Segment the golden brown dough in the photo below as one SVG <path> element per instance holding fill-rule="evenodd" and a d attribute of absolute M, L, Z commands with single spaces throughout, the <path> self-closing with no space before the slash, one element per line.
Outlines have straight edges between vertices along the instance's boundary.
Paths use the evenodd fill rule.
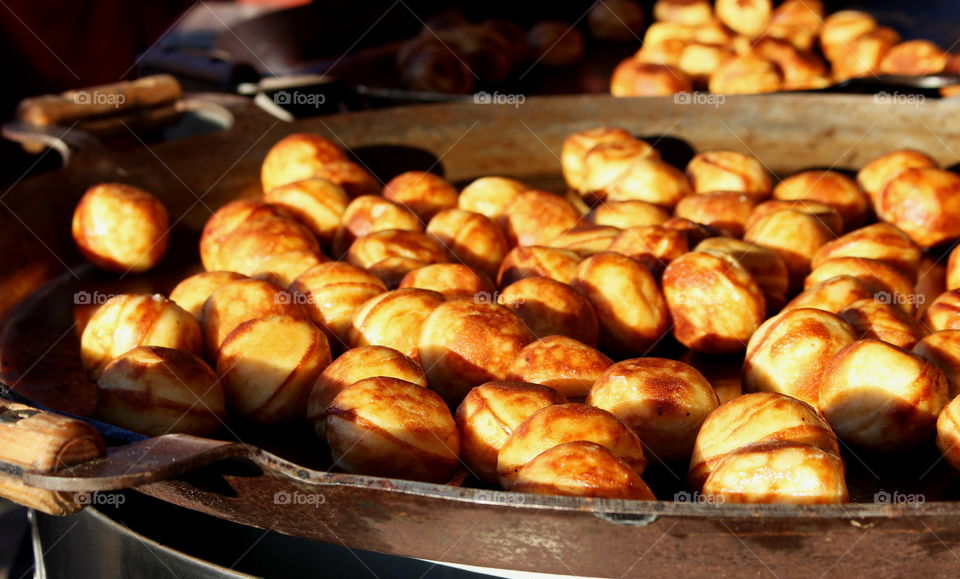
<path fill-rule="evenodd" d="M 260 261 L 255 271 L 250 274 L 251 278 L 266 280 L 280 287 L 287 287 L 301 274 L 311 268 L 329 260 L 319 252 L 303 250 L 292 250 L 271 254 Z"/>
<path fill-rule="evenodd" d="M 923 338 L 926 332 L 919 322 L 912 316 L 897 306 L 874 299 L 864 299 L 852 303 L 838 314 L 842 318 L 850 324 L 861 339 L 876 339 L 906 349 L 912 349 L 919 340 Z"/>
<path fill-rule="evenodd" d="M 493 280 L 496 276 L 500 265 L 508 251 L 506 237 L 491 219 L 479 213 L 474 213 L 461 209 L 449 209 L 437 213 L 430 221 L 427 227 L 427 233 L 437 239 L 458 260 L 477 271 L 485 274 Z"/>
<path fill-rule="evenodd" d="M 503 227 L 510 245 L 515 246 L 547 245 L 562 232 L 575 226 L 580 218 L 580 214 L 570 201 L 558 195 L 542 191 L 530 190 L 520 194 L 507 206 L 503 219 Z"/>
<path fill-rule="evenodd" d="M 309 269 L 296 278 L 289 287 L 290 301 L 301 304 L 315 323 L 326 331 L 331 342 L 335 345 L 345 344 L 347 337 L 347 329 L 356 310 L 369 299 L 386 291 L 386 286 L 378 277 L 350 264 L 339 262 L 327 262 Z"/>
<path fill-rule="evenodd" d="M 341 226 L 336 233 L 333 243 L 333 254 L 335 258 L 344 254 L 354 240 L 371 233 L 386 230 L 401 230 L 419 232 L 424 230 L 423 222 L 411 211 L 407 208 L 382 197 L 371 195 L 365 195 L 352 200 L 343 213 L 341 219 Z"/>
<path fill-rule="evenodd" d="M 791 287 L 795 289 L 801 287 L 804 277 L 810 273 L 812 259 L 821 246 L 835 238 L 833 232 L 818 218 L 804 212 L 793 210 L 783 210 L 769 214 L 750 226 L 744 234 L 744 241 L 759 244 L 774 250 L 784 260 L 790 275 Z"/>
<path fill-rule="evenodd" d="M 423 266 L 407 273 L 400 282 L 398 288 L 418 288 L 436 291 L 449 300 L 456 299 L 480 299 L 484 296 L 491 296 L 495 291 L 495 287 L 489 279 L 462 264 L 443 263 Z"/>
<path fill-rule="evenodd" d="M 876 291 L 856 277 L 847 275 L 836 275 L 830 278 L 812 285 L 799 294 L 784 307 L 783 312 L 799 308 L 813 308 L 837 314 L 850 304 L 862 299 L 874 299 Z"/>
<path fill-rule="evenodd" d="M 281 207 L 298 221 L 310 229 L 318 238 L 323 246 L 329 248 L 340 225 L 342 217 L 350 201 L 343 188 L 325 179 L 311 178 L 287 184 L 273 189 L 264 194 L 264 199 L 267 203 Z"/>
<path fill-rule="evenodd" d="M 916 76 L 933 75 L 943 72 L 948 63 L 949 55 L 934 43 L 926 40 L 911 40 L 892 47 L 884 57 L 880 65 L 880 71 L 886 74 Z"/>
<path fill-rule="evenodd" d="M 596 190 L 607 202 L 642 201 L 668 209 L 672 209 L 685 196 L 692 192 L 689 180 L 683 172 L 664 162 L 649 158 L 634 161 L 617 177 Z"/>
<path fill-rule="evenodd" d="M 506 489 L 515 492 L 554 495 L 641 500 L 655 500 L 653 493 L 643 480 L 629 464 L 601 445 L 585 441 L 575 441 L 558 445 L 538 455 L 520 469 L 515 481 Z"/>
<path fill-rule="evenodd" d="M 284 217 L 279 218 L 249 219 L 237 226 L 222 242 L 217 255 L 221 270 L 232 271 L 249 276 L 261 271 L 266 260 L 276 254 L 294 251 L 301 251 L 319 254 L 320 248 L 318 241 L 309 229 L 292 219 Z"/>
<path fill-rule="evenodd" d="M 785 210 L 795 210 L 813 216 L 823 223 L 836 237 L 843 233 L 843 222 L 840 213 L 834 208 L 818 201 L 806 200 L 785 201 L 781 200 L 769 200 L 756 205 L 745 226 L 748 230 L 755 224 L 770 214 Z"/>
<path fill-rule="evenodd" d="M 763 246 L 725 237 L 715 237 L 706 239 L 696 246 L 695 251 L 720 251 L 729 255 L 748 271 L 764 294 L 768 313 L 776 313 L 783 307 L 789 287 L 789 272 L 782 258 L 773 250 Z"/>
<path fill-rule="evenodd" d="M 912 280 L 916 280 L 922 255 L 921 249 L 902 231 L 895 226 L 888 223 L 881 222 L 855 230 L 821 246 L 814 256 L 811 264 L 814 269 L 827 260 L 840 257 L 854 257 L 874 259 L 889 263 L 909 276 Z"/>
<path fill-rule="evenodd" d="M 929 248 L 954 241 L 960 236 L 960 177 L 949 170 L 929 169 L 907 169 L 889 181 L 881 193 L 878 213 L 885 220 L 895 225 L 902 230 L 923 248 Z"/>
<path fill-rule="evenodd" d="M 687 196 L 680 200 L 675 209 L 674 216 L 684 218 L 710 226 L 733 237 L 742 237 L 745 230 L 745 226 L 756 203 L 752 198 L 742 192 L 727 192 L 718 191 L 709 193 L 701 193 Z"/>
<path fill-rule="evenodd" d="M 780 69 L 775 62 L 755 52 L 751 51 L 729 60 L 717 69 L 710 77 L 708 84 L 710 92 L 721 94 L 752 94 L 776 92 L 784 88 L 784 79 Z"/>
<path fill-rule="evenodd" d="M 645 62 L 641 61 L 636 58 L 627 58 L 620 62 L 614 70 L 611 80 L 610 91 L 613 96 L 622 97 L 653 96 L 663 96 L 692 90 L 692 82 L 686 74 L 678 68 L 674 68 L 679 62 L 679 54 L 666 57 L 672 63 L 660 62 L 664 55 L 658 54 Z M 648 49 L 643 55 L 650 55 Z"/>
<path fill-rule="evenodd" d="M 564 283 L 570 283 L 574 276 L 575 271 L 581 259 L 577 254 L 569 250 L 536 246 L 516 247 L 508 253 L 501 264 L 497 276 L 497 283 L 499 287 L 503 288 L 521 279 L 534 276 L 545 277 Z"/>
<path fill-rule="evenodd" d="M 832 171 L 805 171 L 786 178 L 774 188 L 773 197 L 780 200 L 796 200 L 801 199 L 818 201 L 836 208 L 843 219 L 845 230 L 849 231 L 860 227 L 866 219 L 869 202 L 854 180 L 840 173 Z"/>
<path fill-rule="evenodd" d="M 721 21 L 737 33 L 751 38 L 759 36 L 765 31 L 770 22 L 772 11 L 771 0 L 716 0 L 715 5 L 716 14 Z"/>
<path fill-rule="evenodd" d="M 201 321 L 206 352 L 211 359 L 216 355 L 223 341 L 233 330 L 246 321 L 272 316 L 287 316 L 307 319 L 308 315 L 303 306 L 293 300 L 291 295 L 273 284 L 262 280 L 243 279 L 225 284 L 213 292 L 203 306 Z"/>
<path fill-rule="evenodd" d="M 583 158 L 581 174 L 583 180 L 581 194 L 594 191 L 601 191 L 632 166 L 636 162 L 646 159 L 659 160 L 659 153 L 650 145 L 644 141 L 633 138 L 598 143 L 587 151 Z"/>
<path fill-rule="evenodd" d="M 653 8 L 654 17 L 657 21 L 668 22 L 694 27 L 709 23 L 713 16 L 713 9 L 709 0 L 657 0 Z"/>
<path fill-rule="evenodd" d="M 824 21 L 820 39 L 821 47 L 828 60 L 832 62 L 838 59 L 846 48 L 859 37 L 879 27 L 876 21 L 871 15 L 864 12 L 852 10 L 842 10 L 829 15 Z"/>
<path fill-rule="evenodd" d="M 214 271 L 212 272 L 202 272 L 189 277 L 179 282 L 170 294 L 169 299 L 185 310 L 189 312 L 200 321 L 204 303 L 215 290 L 230 282 L 244 279 L 244 276 L 233 272 Z"/>
<path fill-rule="evenodd" d="M 346 255 L 346 261 L 359 267 L 372 269 L 375 264 L 389 258 L 404 258 L 416 260 L 425 264 L 441 263 L 449 261 L 449 255 L 445 247 L 434 238 L 426 234 L 410 231 L 388 229 L 364 235 L 352 243 Z"/>
<path fill-rule="evenodd" d="M 458 207 L 458 192 L 449 181 L 431 173 L 419 171 L 409 171 L 395 177 L 384 185 L 383 194 L 384 198 L 406 207 L 419 217 L 422 222 L 426 223 L 442 210 Z"/>
<path fill-rule="evenodd" d="M 531 189 L 528 185 L 517 180 L 504 177 L 489 176 L 479 178 L 470 183 L 461 191 L 458 201 L 459 209 L 481 214 L 492 220 L 497 220 L 503 215 L 507 207 L 521 192 Z"/>
<path fill-rule="evenodd" d="M 621 232 L 608 247 L 608 251 L 626 256 L 645 266 L 656 276 L 660 276 L 668 264 L 689 251 L 689 245 L 687 235 L 681 231 L 657 225 L 632 227 Z"/>
<path fill-rule="evenodd" d="M 578 226 L 565 231 L 555 238 L 550 246 L 573 251 L 582 257 L 587 257 L 607 250 L 612 242 L 622 231 L 618 228 L 609 226 L 587 225 L 578 225 Z"/>
<path fill-rule="evenodd" d="M 942 330 L 930 334 L 923 338 L 913 347 L 912 352 L 923 357 L 937 366 L 943 371 L 948 383 L 949 397 L 954 398 L 960 394 L 960 330 Z"/>
<path fill-rule="evenodd" d="M 519 280 L 508 286 L 495 296 L 490 294 L 479 296 L 478 302 L 497 303 L 506 307 L 516 314 L 537 338 L 555 335 L 567 336 L 593 346 L 597 344 L 599 336 L 599 325 L 596 314 L 590 302 L 571 286 L 548 278 L 540 277 L 528 277 Z"/>
<path fill-rule="evenodd" d="M 659 225 L 670 218 L 670 214 L 662 208 L 654 204 L 641 201 L 632 200 L 618 202 L 608 201 L 600 204 L 593 208 L 587 216 L 588 220 L 596 225 L 616 227 L 622 229 L 650 225 Z"/>
<path fill-rule="evenodd" d="M 561 152 L 561 165 L 564 178 L 567 184 L 575 190 L 581 191 L 585 189 L 583 173 L 585 159 L 588 151 L 600 144 L 622 141 L 634 141 L 634 137 L 624 129 L 617 127 L 597 127 L 568 135 L 564 141 Z M 465 191 L 461 195 L 461 208 L 466 208 L 462 206 Z M 493 215 L 488 215 L 493 219 Z"/>
<path fill-rule="evenodd" d="M 220 259 L 221 246 L 237 227 L 248 221 L 263 219 L 289 217 L 288 213 L 283 208 L 256 200 L 239 200 L 228 203 L 217 210 L 207 221 L 204 226 L 199 245 L 201 260 L 207 271 L 222 271 L 225 260 Z"/>
<path fill-rule="evenodd" d="M 407 288 L 394 290 L 374 296 L 357 309 L 346 333 L 347 343 L 351 348 L 375 345 L 390 347 L 402 353 L 417 362 L 421 363 L 421 354 L 418 348 L 418 342 L 421 331 L 427 319 L 435 309 L 445 302 L 443 295 L 437 292 L 424 289 Z M 431 364 L 424 363 L 425 368 Z"/>
<path fill-rule="evenodd" d="M 960 290 L 948 290 L 937 297 L 929 306 L 922 319 L 924 326 L 931 332 L 960 329 Z"/>
<path fill-rule="evenodd" d="M 883 261 L 868 258 L 850 257 L 834 257 L 821 262 L 805 279 L 804 286 L 807 290 L 814 285 L 839 275 L 848 275 L 856 278 L 864 284 L 871 293 L 869 297 L 896 305 L 911 315 L 915 312 L 917 299 L 914 295 L 913 284 L 907 274 L 895 267 Z"/>
<path fill-rule="evenodd" d="M 325 164 L 336 161 L 344 161 L 346 157 L 339 147 L 330 140 L 322 136 L 308 133 L 293 133 L 274 144 L 268 152 L 261 167 L 261 178 L 263 191 L 268 192 L 277 187 L 290 183 L 315 177 L 319 169 Z"/>
<path fill-rule="evenodd" d="M 879 216 L 880 196 L 888 182 L 904 171 L 911 168 L 938 168 L 937 162 L 922 152 L 907 149 L 903 149 L 883 155 L 866 164 L 857 174 L 857 180 L 862 189 L 866 192 L 872 203 Z"/>
<path fill-rule="evenodd" d="M 771 37 L 787 40 L 799 49 L 805 51 L 811 51 L 822 27 L 826 8 L 820 0 L 786 0 L 773 10 L 770 22 L 765 34 Z"/>
<path fill-rule="evenodd" d="M 508 375 L 509 380 L 520 380 L 546 386 L 556 390 L 570 399 L 586 397 L 595 381 L 613 362 L 610 358 L 592 347 L 567 336 L 557 335 L 549 335 L 529 344 L 519 352 L 509 368 Z"/>
<path fill-rule="evenodd" d="M 732 151 L 710 151 L 697 154 L 688 165 L 686 171 L 695 193 L 708 193 L 716 191 L 729 191 L 742 192 L 759 202 L 767 198 L 772 191 L 772 180 L 769 173 L 760 161 L 753 157 Z"/>

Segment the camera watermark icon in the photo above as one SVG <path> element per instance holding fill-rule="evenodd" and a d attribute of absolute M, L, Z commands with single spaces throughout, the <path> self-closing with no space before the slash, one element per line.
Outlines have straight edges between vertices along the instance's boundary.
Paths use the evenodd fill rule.
<path fill-rule="evenodd" d="M 521 505 L 526 504 L 526 495 L 518 493 L 511 493 L 500 491 L 484 490 L 480 490 L 475 495 L 476 499 L 483 502 L 507 505 Z"/>
<path fill-rule="evenodd" d="M 325 496 L 321 493 L 302 493 L 298 491 L 291 492 L 285 491 L 278 491 L 273 498 L 274 505 L 310 505 L 318 508 L 326 502 Z"/>
<path fill-rule="evenodd" d="M 307 106 L 320 107 L 326 103 L 326 97 L 324 93 L 319 93 L 281 90 L 273 94 L 273 100 L 275 104 L 283 106 Z"/>
<path fill-rule="evenodd" d="M 84 105 L 101 105 L 112 106 L 117 109 L 126 102 L 126 95 L 117 93 L 105 93 L 98 91 L 91 92 L 82 90 L 73 93 L 73 99 L 75 104 Z"/>
<path fill-rule="evenodd" d="M 671 295 L 668 301 L 673 304 L 680 305 L 707 306 L 718 305 L 724 303 L 724 297 L 711 294 L 704 294 L 699 292 L 690 294 L 686 293 L 678 293 Z"/>
<path fill-rule="evenodd" d="M 74 301 L 74 305 L 103 305 L 118 294 L 110 294 L 97 291 L 90 292 L 84 291 L 79 291 L 74 293 L 73 299 Z"/>
<path fill-rule="evenodd" d="M 88 506 L 107 506 L 118 507 L 124 504 L 126 500 L 126 496 L 122 494 L 118 493 L 82 492 L 78 492 L 74 497 L 74 502 L 79 505 Z"/>
<path fill-rule="evenodd" d="M 923 294 L 911 294 L 893 293 L 885 291 L 879 291 L 874 294 L 874 299 L 877 303 L 892 305 L 924 305 L 927 297 Z"/>
<path fill-rule="evenodd" d="M 901 493 L 897 491 L 891 492 L 881 490 L 874 494 L 873 502 L 877 504 L 894 505 L 902 505 L 919 506 L 925 504 L 925 495 L 921 494 L 917 494 Z"/>
<path fill-rule="evenodd" d="M 485 91 L 481 91 L 474 94 L 474 104 L 488 104 L 511 105 L 517 108 L 525 103 L 525 95 L 521 94 L 514 94 L 500 93 L 496 91 L 489 93 Z"/>
<path fill-rule="evenodd" d="M 881 91 L 874 94 L 874 103 L 884 105 L 903 105 L 912 106 L 916 108 L 920 107 L 926 100 L 925 96 L 921 94 L 909 94 L 897 92 L 890 93 L 886 91 Z"/>
<path fill-rule="evenodd" d="M 510 295 L 505 295 L 497 291 L 491 292 L 481 291 L 474 294 L 473 298 L 475 304 L 498 304 L 509 307 L 522 305 L 526 301 L 524 298 Z"/>
<path fill-rule="evenodd" d="M 288 305 L 292 304 L 303 305 L 311 305 L 315 303 L 315 298 L 310 294 L 304 294 L 296 292 L 290 292 L 282 290 L 275 293 L 274 298 L 274 303 L 278 305 Z"/>
<path fill-rule="evenodd" d="M 725 95 L 695 91 L 693 92 L 683 91 L 674 94 L 674 103 L 678 105 L 697 105 L 712 106 L 717 109 L 724 104 L 726 100 Z"/>
<path fill-rule="evenodd" d="M 723 504 L 726 500 L 724 496 L 714 495 L 703 494 L 699 492 L 691 492 L 681 491 L 674 494 L 674 502 L 681 503 L 710 504 Z"/>

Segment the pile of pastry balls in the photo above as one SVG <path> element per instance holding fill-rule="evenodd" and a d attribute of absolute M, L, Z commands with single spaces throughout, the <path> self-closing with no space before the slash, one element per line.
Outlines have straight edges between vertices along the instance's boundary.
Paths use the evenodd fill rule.
<path fill-rule="evenodd" d="M 928 40 L 903 41 L 894 29 L 881 25 L 869 13 L 848 9 L 828 15 L 822 0 L 785 0 L 774 8 L 772 0 L 658 0 L 654 7 L 655 22 L 648 27 L 638 53 L 618 64 L 611 79 L 611 93 L 616 96 L 650 96 L 702 89 L 725 94 L 745 94 L 816 89 L 853 78 L 872 77 L 883 74 L 914 76 L 960 72 L 960 55 L 951 54 Z"/>
<path fill-rule="evenodd" d="M 214 434 L 228 417 L 263 425 L 309 422 L 330 447 L 336 470 L 441 483 L 469 476 L 514 491 L 600 497 L 655 499 L 642 476 L 649 461 L 689 465 L 690 489 L 729 502 L 835 503 L 849 500 L 838 443 L 893 453 L 937 441 L 951 465 L 960 462 L 960 250 L 938 260 L 960 236 L 960 177 L 918 151 L 900 150 L 874 159 L 853 178 L 835 171 L 805 171 L 778 182 L 757 158 L 731 151 L 700 152 L 683 170 L 662 161 L 656 149 L 616 127 L 600 127 L 568 136 L 560 154 L 567 195 L 537 190 L 509 177 L 482 177 L 460 191 L 439 175 L 405 172 L 383 185 L 319 134 L 291 134 L 271 148 L 262 166 L 263 198 L 231 201 L 206 222 L 199 249 L 205 271 L 184 279 L 168 296 L 116 295 L 96 311 L 82 333 L 82 361 L 99 386 L 99 411 L 105 420 L 152 435 L 168 432 Z M 78 205 L 74 228 L 78 244 L 96 265 L 138 269 L 155 262 L 165 214 L 157 199 L 132 187 L 106 184 L 93 187 Z"/>

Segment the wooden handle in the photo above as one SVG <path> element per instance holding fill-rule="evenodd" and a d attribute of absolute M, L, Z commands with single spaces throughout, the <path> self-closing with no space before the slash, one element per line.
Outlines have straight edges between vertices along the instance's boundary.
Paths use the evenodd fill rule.
<path fill-rule="evenodd" d="M 127 81 L 70 91 L 57 95 L 43 95 L 25 99 L 20 103 L 17 113 L 18 119 L 27 123 L 39 126 L 60 125 L 92 117 L 114 114 L 121 111 L 146 108 L 174 101 L 180 98 L 183 92 L 179 82 L 171 75 L 155 75 L 132 81 Z"/>
<path fill-rule="evenodd" d="M 0 400 L 0 461 L 31 471 L 49 472 L 81 463 L 102 456 L 105 452 L 105 444 L 98 431 L 85 422 L 40 411 L 26 405 Z M 80 500 L 75 493 L 49 491 L 29 486 L 13 473 L 0 473 L 0 495 L 17 503 L 55 515 L 70 514 L 83 508 L 88 501 Z"/>

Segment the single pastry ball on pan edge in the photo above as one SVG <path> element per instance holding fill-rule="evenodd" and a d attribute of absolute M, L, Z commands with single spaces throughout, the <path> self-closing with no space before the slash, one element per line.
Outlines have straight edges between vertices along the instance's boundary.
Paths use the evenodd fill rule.
<path fill-rule="evenodd" d="M 574 441 L 555 446 L 539 454 L 520 469 L 516 478 L 506 490 L 536 494 L 640 500 L 656 500 L 654 494 L 636 471 L 625 461 L 603 446 L 589 441 Z"/>
<path fill-rule="evenodd" d="M 293 133 L 274 144 L 268 152 L 261 167 L 261 180 L 264 193 L 277 187 L 294 182 L 315 177 L 319 169 L 325 164 L 346 159 L 342 150 L 329 139 L 319 135 L 307 133 Z"/>

